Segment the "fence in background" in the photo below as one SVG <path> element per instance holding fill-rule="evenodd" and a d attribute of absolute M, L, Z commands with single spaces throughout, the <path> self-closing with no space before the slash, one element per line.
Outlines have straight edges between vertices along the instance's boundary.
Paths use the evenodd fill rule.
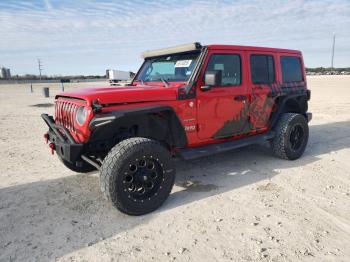
<path fill-rule="evenodd" d="M 34 83 L 32 84 L 41 83 L 61 83 L 61 80 L 59 79 L 55 80 L 0 80 L 0 85 L 3 84 L 27 84 Z M 74 79 L 70 80 L 70 83 L 89 82 L 100 82 L 107 81 L 107 79 L 103 78 L 99 78 L 101 79 Z"/>

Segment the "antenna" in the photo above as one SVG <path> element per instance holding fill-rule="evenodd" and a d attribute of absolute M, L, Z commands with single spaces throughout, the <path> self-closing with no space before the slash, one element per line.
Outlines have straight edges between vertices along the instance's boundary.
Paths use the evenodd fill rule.
<path fill-rule="evenodd" d="M 333 65 L 334 60 L 334 56 L 335 46 L 335 37 L 337 36 L 333 35 L 333 40 L 332 51 L 331 64 L 331 68 L 334 69 L 334 63 Z"/>
<path fill-rule="evenodd" d="M 43 68 L 42 70 L 42 64 L 40 59 L 38 59 L 38 66 L 40 78 L 41 81 L 42 76 L 41 71 L 42 73 Z"/>

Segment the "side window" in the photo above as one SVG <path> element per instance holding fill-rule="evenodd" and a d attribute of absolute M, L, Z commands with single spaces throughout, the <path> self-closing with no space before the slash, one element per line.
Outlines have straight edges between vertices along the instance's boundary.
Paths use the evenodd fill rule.
<path fill-rule="evenodd" d="M 251 77 L 253 84 L 269 84 L 274 82 L 275 80 L 275 76 L 274 63 L 273 56 L 269 55 L 252 55 L 251 54 L 250 59 Z"/>
<path fill-rule="evenodd" d="M 241 59 L 239 55 L 235 54 L 215 54 L 211 56 L 207 66 L 206 71 L 219 70 L 223 71 L 222 72 L 222 86 L 231 86 L 240 85 L 241 83 Z"/>
<path fill-rule="evenodd" d="M 300 60 L 298 57 L 286 56 L 282 56 L 280 59 L 282 74 L 282 80 L 284 83 L 293 82 L 298 82 L 303 81 L 302 69 Z"/>

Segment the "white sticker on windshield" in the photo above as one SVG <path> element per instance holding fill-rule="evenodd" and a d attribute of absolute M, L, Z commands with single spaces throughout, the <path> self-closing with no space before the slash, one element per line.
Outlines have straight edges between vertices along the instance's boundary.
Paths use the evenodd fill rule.
<path fill-rule="evenodd" d="M 175 67 L 189 67 L 192 61 L 193 60 L 178 60 L 175 65 Z"/>

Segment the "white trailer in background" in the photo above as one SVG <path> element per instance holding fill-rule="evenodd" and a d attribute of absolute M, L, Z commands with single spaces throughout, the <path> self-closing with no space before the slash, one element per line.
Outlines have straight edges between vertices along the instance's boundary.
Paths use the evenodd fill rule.
<path fill-rule="evenodd" d="M 107 70 L 106 71 L 106 76 L 109 81 L 111 85 L 118 85 L 122 83 L 126 83 L 131 80 L 131 72 L 117 70 L 109 69 Z"/>

